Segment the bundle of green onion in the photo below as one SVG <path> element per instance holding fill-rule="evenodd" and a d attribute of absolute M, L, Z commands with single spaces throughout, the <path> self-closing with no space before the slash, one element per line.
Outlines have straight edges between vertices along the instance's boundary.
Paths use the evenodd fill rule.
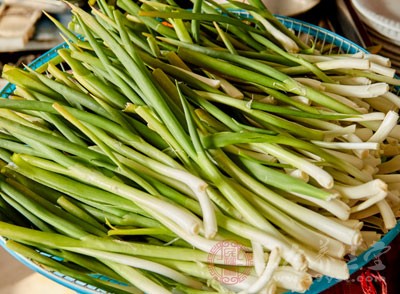
<path fill-rule="evenodd" d="M 2 161 L 0 188 L 0 235 L 7 239 L 7 246 L 49 269 L 63 273 L 112 293 L 271 293 L 284 290 L 305 291 L 319 274 L 346 280 L 349 275 L 345 255 L 363 252 L 395 225 L 400 207 L 400 174 L 400 128 L 397 124 L 400 101 L 393 88 L 400 85 L 388 60 L 376 55 L 360 53 L 350 55 L 336 52 L 334 47 L 308 42 L 285 27 L 257 0 L 244 4 L 235 1 L 222 5 L 212 0 L 194 0 L 183 7 L 171 0 L 160 1 L 98 0 L 90 13 L 72 5 L 73 21 L 68 29 L 53 19 L 64 35 L 68 48 L 58 50 L 58 56 L 37 70 L 6 67 L 2 75 L 16 86 L 14 93 L 0 101 L 0 154 Z M 95 277 L 100 274 L 120 282 L 115 284 Z M 245 11 L 247 16 L 232 13 L 232 7 Z M 55 260 L 37 251 L 62 258 Z"/>

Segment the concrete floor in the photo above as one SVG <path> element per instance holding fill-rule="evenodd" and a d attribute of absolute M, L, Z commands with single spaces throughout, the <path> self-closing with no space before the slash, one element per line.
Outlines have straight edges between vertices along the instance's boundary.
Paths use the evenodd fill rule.
<path fill-rule="evenodd" d="M 0 247 L 0 294 L 73 294 L 75 292 L 65 287 L 60 285 L 45 277 L 33 271 L 18 261 L 8 253 L 4 249 Z"/>

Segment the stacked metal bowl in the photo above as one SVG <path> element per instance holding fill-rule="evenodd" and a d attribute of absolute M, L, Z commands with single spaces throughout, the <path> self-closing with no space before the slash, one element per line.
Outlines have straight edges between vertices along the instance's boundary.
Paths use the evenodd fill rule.
<path fill-rule="evenodd" d="M 400 69 L 400 2 L 397 0 L 383 0 L 379 1 L 359 0 L 352 0 L 352 3 L 360 18 L 365 25 L 372 41 L 377 44 L 382 46 L 382 51 L 379 53 L 386 56 L 391 59 L 394 66 Z"/>

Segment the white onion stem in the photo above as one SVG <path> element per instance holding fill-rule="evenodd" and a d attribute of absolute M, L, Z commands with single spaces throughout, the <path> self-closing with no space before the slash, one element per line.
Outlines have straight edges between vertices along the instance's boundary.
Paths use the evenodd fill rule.
<path fill-rule="evenodd" d="M 326 91 L 334 93 L 341 95 L 362 98 L 370 98 L 377 97 L 383 95 L 389 91 L 389 85 L 385 83 L 375 83 L 368 85 L 342 85 L 327 83 L 322 83 L 326 90 Z"/>
<path fill-rule="evenodd" d="M 395 76 L 396 72 L 397 71 L 393 68 L 388 67 L 374 62 L 371 62 L 370 65 L 370 70 L 373 72 L 389 77 L 393 78 Z"/>
<path fill-rule="evenodd" d="M 318 252 L 311 250 L 307 247 L 300 247 L 304 254 L 308 263 L 310 269 L 319 273 L 320 274 L 324 275 L 341 280 L 345 280 L 349 278 L 349 271 L 346 262 L 343 260 L 332 257 L 326 254 L 323 244 Z M 294 241 L 293 240 L 294 245 L 299 245 Z M 361 233 L 360 236 L 361 239 Z"/>
<path fill-rule="evenodd" d="M 287 52 L 291 53 L 295 53 L 299 51 L 300 49 L 297 45 L 295 41 L 276 28 L 269 22 L 263 17 L 257 13 L 252 11 L 250 11 L 250 13 L 256 20 L 260 22 L 269 33 L 273 35 L 276 39 L 283 47 Z"/>
<path fill-rule="evenodd" d="M 378 150 L 379 148 L 379 143 L 367 142 L 358 143 L 344 142 L 332 142 L 320 141 L 312 140 L 311 142 L 318 146 L 329 149 L 341 149 L 352 150 L 356 149 L 361 150 Z"/>
<path fill-rule="evenodd" d="M 337 184 L 335 184 L 334 189 L 338 190 L 343 196 L 349 199 L 359 199 L 368 198 L 373 196 L 383 191 L 383 192 L 387 192 L 387 184 L 383 181 L 379 179 L 376 179 L 357 186 L 345 186 Z"/>
<path fill-rule="evenodd" d="M 272 144 L 258 143 L 254 143 L 261 149 L 270 154 L 276 157 L 281 161 L 291 164 L 300 170 L 304 171 L 306 173 L 311 177 L 315 179 L 322 187 L 327 188 L 331 188 L 333 185 L 333 179 L 331 175 L 321 168 L 294 154 L 278 146 Z"/>
<path fill-rule="evenodd" d="M 375 54 L 365 54 L 363 58 L 369 60 L 374 63 L 387 67 L 389 67 L 391 66 L 391 62 L 390 58 L 385 57 L 381 55 Z"/>
<path fill-rule="evenodd" d="M 385 228 L 389 230 L 390 229 L 394 228 L 396 225 L 396 218 L 391 207 L 390 206 L 387 202 L 386 200 L 382 200 L 378 202 L 377 201 L 377 206 L 380 212 L 384 222 Z"/>
<path fill-rule="evenodd" d="M 276 282 L 277 287 L 288 290 L 298 292 L 303 292 L 307 290 L 311 286 L 312 282 L 312 276 L 306 272 L 297 271 L 290 267 L 286 266 L 281 266 L 276 269 L 274 273 L 273 278 Z"/>
<path fill-rule="evenodd" d="M 245 292 L 250 293 L 259 293 L 267 284 L 271 279 L 276 268 L 277 269 L 278 267 L 281 259 L 280 252 L 279 248 L 274 248 L 271 252 L 264 271 L 257 281 Z"/>
<path fill-rule="evenodd" d="M 309 78 L 301 77 L 295 77 L 294 79 L 302 84 L 306 85 L 318 90 L 322 90 L 321 91 L 325 89 L 323 85 L 322 87 L 322 82 L 318 81 L 319 80 Z"/>
<path fill-rule="evenodd" d="M 358 104 L 351 100 L 349 98 L 334 92 L 330 91 L 323 91 L 321 92 L 336 100 L 356 110 L 361 113 L 368 113 L 368 110 L 364 108 L 361 109 Z M 365 110 L 362 110 L 363 109 Z"/>
<path fill-rule="evenodd" d="M 386 115 L 384 119 L 379 127 L 372 137 L 367 141 L 370 142 L 376 142 L 380 143 L 384 141 L 389 135 L 392 130 L 397 124 L 399 118 L 399 114 L 397 112 L 393 111 L 389 111 Z"/>
<path fill-rule="evenodd" d="M 382 95 L 382 97 L 386 98 L 388 100 L 398 107 L 399 109 L 400 107 L 400 97 L 392 92 L 388 92 Z"/>
<path fill-rule="evenodd" d="M 381 112 L 369 112 L 371 113 L 360 114 L 353 117 L 339 119 L 339 120 L 344 121 L 360 122 L 367 121 L 380 121 L 384 120 L 385 116 L 385 113 Z"/>
<path fill-rule="evenodd" d="M 351 213 L 353 213 L 364 210 L 383 200 L 384 200 L 387 195 L 387 192 L 383 191 L 382 191 L 370 197 L 366 200 L 355 206 L 351 207 Z"/>
<path fill-rule="evenodd" d="M 342 220 L 347 220 L 349 217 L 350 213 L 350 209 L 347 205 L 347 204 L 342 201 L 338 199 L 332 199 L 328 201 L 326 201 L 305 195 L 297 194 L 292 194 L 296 196 L 312 203 L 324 209 L 329 212 L 333 215 Z"/>
<path fill-rule="evenodd" d="M 171 66 L 173 67 L 178 71 L 182 72 L 204 83 L 205 83 L 211 87 L 217 89 L 221 86 L 221 82 L 220 81 L 215 79 L 211 79 L 195 73 L 191 71 L 188 71 L 179 67 L 175 66 Z"/>
<path fill-rule="evenodd" d="M 341 220 L 337 218 L 333 217 L 328 217 L 331 219 L 348 227 L 357 230 L 361 230 L 364 224 L 364 223 L 356 219 Z M 361 232 L 362 234 L 362 231 Z"/>
<path fill-rule="evenodd" d="M 265 259 L 264 250 L 262 244 L 256 241 L 251 241 L 252 248 L 253 252 L 253 258 L 254 268 L 257 276 L 261 276 L 262 273 L 265 267 L 266 261 L 265 263 Z"/>
<path fill-rule="evenodd" d="M 370 67 L 370 61 L 362 59 L 354 58 L 347 58 L 345 59 L 333 59 L 333 60 L 317 62 L 315 65 L 320 69 L 326 71 L 324 70 L 343 69 L 355 69 L 368 70 Z"/>
<path fill-rule="evenodd" d="M 361 159 L 352 154 L 334 150 L 329 149 L 325 149 L 325 151 L 339 158 L 340 159 L 350 163 L 352 165 L 357 168 L 361 170 L 362 169 L 364 165 L 364 161 Z"/>
<path fill-rule="evenodd" d="M 374 178 L 380 179 L 386 183 L 388 184 L 393 183 L 400 183 L 400 174 L 378 174 L 374 176 L 376 177 Z"/>
<path fill-rule="evenodd" d="M 372 83 L 373 82 L 369 79 L 365 77 L 356 77 L 344 75 L 345 76 L 331 76 L 331 80 L 332 79 L 339 82 L 340 84 L 349 85 L 368 85 Z"/>

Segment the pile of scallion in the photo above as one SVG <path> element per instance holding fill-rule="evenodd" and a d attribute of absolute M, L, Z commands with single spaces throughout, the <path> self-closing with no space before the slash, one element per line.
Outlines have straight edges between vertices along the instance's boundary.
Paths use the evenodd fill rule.
<path fill-rule="evenodd" d="M 172 0 L 158 1 L 91 1 L 91 13 L 72 5 L 73 19 L 68 29 L 54 19 L 69 46 L 58 51 L 58 55 L 38 69 L 5 67 L 2 76 L 17 87 L 7 99 L 0 99 L 0 150 L 1 164 L 0 195 L 0 235 L 6 238 L 8 247 L 50 270 L 59 272 L 112 293 L 267 293 L 307 290 L 315 276 L 325 275 L 339 279 L 349 278 L 346 256 L 364 251 L 395 225 L 400 207 L 400 127 L 397 123 L 400 104 L 395 88 L 400 85 L 387 59 L 371 54 L 344 54 L 327 44 L 319 44 L 287 29 L 257 0 L 219 4 L 212 0 L 179 1 L 180 6 Z M 231 8 L 241 9 L 241 15 L 232 12 Z M 98 274 L 120 283 L 98 278 Z"/>

